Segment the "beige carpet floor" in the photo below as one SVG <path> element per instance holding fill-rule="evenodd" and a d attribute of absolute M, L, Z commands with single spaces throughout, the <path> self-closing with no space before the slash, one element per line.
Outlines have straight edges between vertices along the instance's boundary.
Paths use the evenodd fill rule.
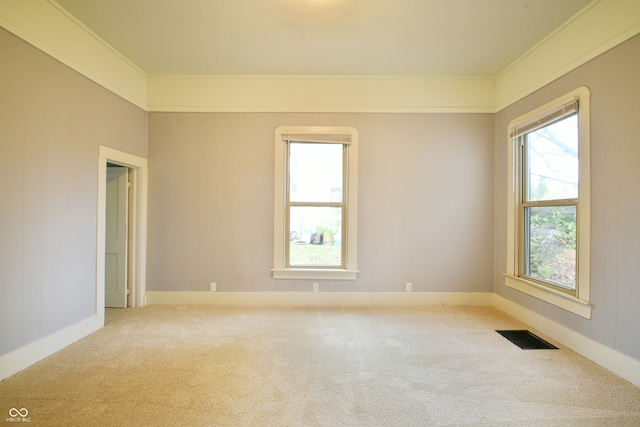
<path fill-rule="evenodd" d="M 19 425 L 8 421 L 10 408 L 27 408 L 31 425 L 108 426 L 555 426 L 640 426 L 640 389 L 561 346 L 559 350 L 522 350 L 498 334 L 495 329 L 527 329 L 523 324 L 493 308 L 460 307 L 392 308 L 228 308 L 197 306 L 153 306 L 137 309 L 107 310 L 106 327 L 0 383 L 0 424 Z"/>

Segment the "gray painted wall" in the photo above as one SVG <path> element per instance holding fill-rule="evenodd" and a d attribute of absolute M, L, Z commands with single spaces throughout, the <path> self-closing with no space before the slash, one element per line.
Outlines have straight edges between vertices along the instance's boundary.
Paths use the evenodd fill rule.
<path fill-rule="evenodd" d="M 495 184 L 496 206 L 496 292 L 509 299 L 607 346 L 640 360 L 640 276 L 637 269 L 640 259 L 640 139 L 638 131 L 640 112 L 640 36 L 636 36 L 497 114 L 496 121 L 496 177 Z M 510 120 L 580 86 L 587 86 L 591 91 L 591 265 L 591 291 L 594 308 L 592 319 L 587 320 L 506 287 L 501 273 L 505 271 L 506 255 L 506 237 L 507 127 Z"/>
<path fill-rule="evenodd" d="M 143 157 L 147 156 L 147 114 L 0 28 L 0 162 L 0 338 L 0 356 L 95 314 L 96 288 L 96 221 L 98 145 L 105 145 Z"/>
<path fill-rule="evenodd" d="M 437 292 L 491 292 L 493 288 L 493 140 L 494 118 L 493 114 L 392 114 L 248 113 L 151 113 L 149 120 L 149 198 L 148 289 L 155 291 L 206 291 L 214 280 L 221 291 L 310 291 L 312 281 L 272 280 L 273 243 L 274 131 L 280 125 L 354 126 L 359 132 L 359 171 L 358 266 L 361 274 L 356 281 L 320 282 L 321 291 L 404 291 L 404 282 L 412 282 L 414 291 Z"/>

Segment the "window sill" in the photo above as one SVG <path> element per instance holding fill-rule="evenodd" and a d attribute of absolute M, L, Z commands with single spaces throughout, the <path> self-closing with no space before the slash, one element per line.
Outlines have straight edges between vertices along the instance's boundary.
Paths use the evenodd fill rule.
<path fill-rule="evenodd" d="M 358 272 L 357 270 L 331 269 L 272 269 L 274 279 L 297 279 L 320 280 L 356 280 Z"/>
<path fill-rule="evenodd" d="M 572 295 L 557 291 L 524 279 L 519 277 L 513 276 L 505 273 L 505 285 L 551 304 L 588 319 L 591 319 L 592 306 L 589 301 L 582 300 Z"/>

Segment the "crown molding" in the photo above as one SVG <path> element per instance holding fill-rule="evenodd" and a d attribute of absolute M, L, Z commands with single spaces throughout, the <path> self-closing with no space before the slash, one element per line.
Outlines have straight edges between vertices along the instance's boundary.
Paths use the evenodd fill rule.
<path fill-rule="evenodd" d="M 62 63 L 112 92 L 142 109 L 146 109 L 147 97 L 147 78 L 146 74 L 70 14 L 53 0 L 0 0 L 0 26 Z"/>
<path fill-rule="evenodd" d="M 619 44 L 640 33 L 640 0 L 594 0 L 560 27 L 551 33 L 496 76 L 496 112 L 503 109 Z"/>
<path fill-rule="evenodd" d="M 497 112 L 617 45 L 640 33 L 640 2 L 636 0 L 595 0 L 496 76 L 182 76 L 148 75 L 71 15 L 53 0 L 0 0 L 0 26 L 107 89 L 146 111 L 206 112 L 294 112 L 449 113 L 492 113 Z"/>
<path fill-rule="evenodd" d="M 247 112 L 452 112 L 493 112 L 495 87 L 493 77 L 397 76 L 153 76 L 149 77 L 149 111 Z"/>

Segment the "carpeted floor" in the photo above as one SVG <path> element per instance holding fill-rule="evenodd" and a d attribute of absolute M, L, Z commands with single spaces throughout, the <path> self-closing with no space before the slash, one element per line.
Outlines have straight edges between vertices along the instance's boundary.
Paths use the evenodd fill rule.
<path fill-rule="evenodd" d="M 466 426 L 640 426 L 640 389 L 559 345 L 559 350 L 522 350 L 494 331 L 498 329 L 528 329 L 525 325 L 494 309 L 483 307 L 369 308 L 233 308 L 196 306 L 153 306 L 137 309 L 107 310 L 106 327 L 0 383 L 0 423 L 5 422 L 11 408 L 27 408 L 30 425 L 111 426 Z"/>

